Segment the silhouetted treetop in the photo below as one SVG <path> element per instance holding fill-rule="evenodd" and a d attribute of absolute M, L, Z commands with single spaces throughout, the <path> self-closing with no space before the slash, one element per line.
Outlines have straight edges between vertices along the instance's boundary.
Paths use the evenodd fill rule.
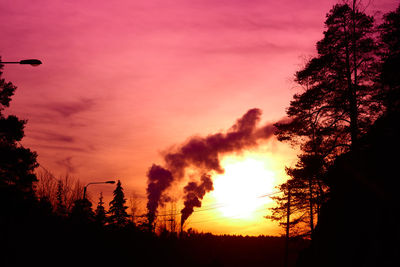
<path fill-rule="evenodd" d="M 112 200 L 109 205 L 110 205 L 109 211 L 108 213 L 110 214 L 109 219 L 108 217 L 110 223 L 115 225 L 118 226 L 123 226 L 128 222 L 128 218 L 129 216 L 126 211 L 128 207 L 125 205 L 126 201 L 123 190 L 120 180 L 118 180 L 116 187 L 116 188 L 113 193 L 114 196 Z"/>
<path fill-rule="evenodd" d="M 27 121 L 20 120 L 14 115 L 5 116 L 2 111 L 9 106 L 13 94 L 17 87 L 10 82 L 6 82 L 5 79 L 1 78 L 2 72 L 0 71 L 0 186 L 7 191 L 7 188 L 13 187 L 17 190 L 31 196 L 33 195 L 33 184 L 37 179 L 33 171 L 38 165 L 36 161 L 37 154 L 33 152 L 17 143 L 19 141 L 24 137 L 24 127 Z M 0 63 L 0 70 L 4 67 Z"/>
<path fill-rule="evenodd" d="M 374 24 L 374 18 L 365 14 L 354 0 L 352 6 L 346 3 L 337 4 L 328 12 L 325 22 L 325 29 L 323 37 L 316 45 L 317 55 L 308 60 L 303 68 L 296 72 L 295 81 L 301 86 L 302 90 L 294 95 L 287 112 L 289 120 L 284 122 L 276 123 L 276 135 L 279 141 L 288 141 L 293 144 L 300 146 L 301 151 L 296 166 L 285 169 L 291 178 L 291 182 L 287 184 L 295 194 L 291 197 L 292 203 L 296 203 L 293 207 L 299 208 L 303 213 L 308 214 L 311 232 L 313 232 L 315 214 L 320 215 L 320 207 L 324 200 L 328 189 L 324 182 L 323 175 L 326 170 L 335 160 L 336 156 L 355 148 L 360 137 L 365 134 L 383 110 L 381 103 L 377 96 L 381 94 L 381 88 L 375 86 L 375 81 L 378 75 L 378 63 L 379 49 Z M 285 195 L 278 199 L 281 215 L 285 210 L 283 200 L 287 199 L 287 191 L 283 191 Z"/>
<path fill-rule="evenodd" d="M 95 220 L 98 224 L 103 225 L 105 224 L 106 220 L 106 211 L 104 207 L 103 196 L 101 191 L 100 195 L 99 200 L 97 207 L 95 211 Z"/>
<path fill-rule="evenodd" d="M 380 96 L 389 111 L 399 110 L 400 104 L 400 33 L 400 5 L 395 11 L 387 13 L 384 17 L 384 22 L 379 26 L 382 50 L 381 51 L 382 58 L 381 69 L 381 74 L 379 77 L 377 86 L 381 86 L 384 90 L 381 96 Z"/>
<path fill-rule="evenodd" d="M 11 100 L 11 98 L 14 94 L 15 91 L 17 87 L 15 86 L 10 82 L 6 82 L 4 78 L 1 78 L 3 72 L 1 70 L 3 69 L 3 65 L 1 63 L 0 65 L 0 113 L 5 107 L 9 107 L 9 104 Z M 0 60 L 1 62 L 1 58 L 0 56 Z"/>

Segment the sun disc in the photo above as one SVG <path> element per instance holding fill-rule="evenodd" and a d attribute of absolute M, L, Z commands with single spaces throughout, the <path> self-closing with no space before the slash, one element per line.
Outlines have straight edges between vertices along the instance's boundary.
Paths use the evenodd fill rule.
<path fill-rule="evenodd" d="M 258 209 L 262 208 L 262 206 L 270 201 L 270 199 L 262 196 L 272 191 L 274 178 L 274 173 L 267 169 L 265 162 L 257 158 L 247 157 L 244 159 L 238 159 L 234 157 L 224 158 L 222 164 L 225 170 L 225 173 L 220 175 L 216 175 L 214 179 L 214 190 L 212 194 L 216 200 L 218 208 L 224 217 L 250 219 Z"/>

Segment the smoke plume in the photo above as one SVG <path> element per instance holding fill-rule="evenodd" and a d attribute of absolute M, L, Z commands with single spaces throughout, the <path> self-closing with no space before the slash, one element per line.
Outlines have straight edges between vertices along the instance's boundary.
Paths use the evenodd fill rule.
<path fill-rule="evenodd" d="M 170 171 L 167 170 L 160 166 L 153 164 L 149 170 L 147 175 L 148 179 L 148 183 L 147 192 L 148 200 L 147 204 L 149 225 L 152 225 L 154 221 L 156 211 L 162 199 L 162 194 L 170 185 L 173 180 L 173 177 Z"/>
<path fill-rule="evenodd" d="M 173 182 L 181 180 L 185 175 L 185 169 L 190 166 L 202 171 L 203 175 L 201 179 L 201 184 L 190 182 L 185 188 L 185 201 L 192 202 L 182 210 L 182 217 L 185 221 L 191 212 L 185 213 L 193 209 L 193 207 L 200 207 L 201 200 L 206 192 L 212 190 L 212 182 L 211 178 L 208 174 L 215 170 L 216 174 L 225 172 L 220 164 L 219 156 L 223 154 L 237 152 L 241 151 L 245 149 L 257 146 L 259 140 L 270 138 L 274 133 L 274 129 L 273 124 L 268 124 L 262 127 L 257 128 L 261 115 L 261 109 L 250 109 L 240 118 L 236 122 L 226 133 L 218 133 L 210 135 L 206 137 L 194 137 L 177 149 L 168 153 L 164 157 L 165 163 L 164 167 L 153 165 L 149 170 L 148 175 L 148 186 L 147 191 L 148 201 L 147 205 L 149 222 L 151 224 L 156 216 L 157 208 L 165 202 L 163 195 Z M 198 189 L 205 190 L 203 195 L 194 193 Z"/>
<path fill-rule="evenodd" d="M 207 174 L 203 174 L 201 178 L 201 183 L 199 184 L 195 182 L 189 182 L 184 188 L 184 194 L 185 192 L 184 201 L 184 207 L 181 211 L 181 223 L 182 227 L 187 218 L 193 213 L 195 207 L 201 207 L 201 201 L 206 193 L 213 190 L 213 183 L 211 179 L 211 176 Z"/>

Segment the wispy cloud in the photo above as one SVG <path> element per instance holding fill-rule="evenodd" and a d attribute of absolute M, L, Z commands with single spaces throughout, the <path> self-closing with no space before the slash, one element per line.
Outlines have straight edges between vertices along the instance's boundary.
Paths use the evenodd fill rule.
<path fill-rule="evenodd" d="M 76 114 L 90 110 L 96 103 L 95 99 L 87 98 L 82 98 L 76 101 L 62 102 L 54 102 L 44 103 L 40 105 L 40 108 L 44 110 L 54 112 L 62 117 L 70 117 Z"/>
<path fill-rule="evenodd" d="M 237 45 L 225 45 L 227 46 L 222 45 L 218 47 L 209 48 L 207 49 L 203 49 L 203 52 L 208 53 L 213 53 L 236 54 L 265 54 L 284 53 L 292 51 L 295 49 L 299 48 L 299 47 L 287 45 L 287 46 L 271 43 L 265 42 L 267 43 L 260 43 Z"/>
<path fill-rule="evenodd" d="M 72 157 L 71 156 L 64 158 L 57 161 L 56 160 L 56 164 L 57 164 L 62 167 L 66 169 L 67 173 L 74 173 L 76 170 L 76 168 L 72 162 Z"/>
<path fill-rule="evenodd" d="M 29 137 L 38 141 L 45 141 L 51 143 L 74 143 L 76 140 L 73 136 L 55 132 L 51 132 L 43 131 L 43 130 L 39 132 L 31 132 L 29 136 Z"/>
<path fill-rule="evenodd" d="M 95 149 L 93 147 L 89 147 L 71 146 L 60 146 L 54 145 L 40 144 L 35 145 L 41 149 L 43 149 L 55 151 L 61 151 L 80 152 L 84 152 L 86 153 L 91 151 Z"/>

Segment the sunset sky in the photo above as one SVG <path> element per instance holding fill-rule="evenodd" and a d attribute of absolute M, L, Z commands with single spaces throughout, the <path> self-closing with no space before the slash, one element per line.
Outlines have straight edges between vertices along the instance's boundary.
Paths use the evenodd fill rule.
<path fill-rule="evenodd" d="M 40 66 L 5 65 L 3 77 L 19 86 L 8 112 L 28 121 L 22 144 L 37 152 L 39 163 L 58 177 L 67 173 L 85 182 L 120 179 L 127 198 L 134 192 L 143 198 L 146 194 L 147 172 L 152 163 L 163 164 L 163 153 L 183 143 L 193 136 L 205 136 L 227 130 L 249 109 L 258 108 L 263 111 L 262 123 L 273 122 L 283 118 L 292 96 L 298 89 L 292 81 L 295 73 L 309 56 L 315 55 L 315 43 L 323 37 L 325 15 L 337 0 L 280 0 L 142 0 L 95 1 L 81 0 L 1 0 L 0 55 L 3 61 L 17 61 L 21 59 L 38 58 L 44 63 Z M 207 211 L 195 213 L 188 221 L 189 226 L 200 230 L 231 234 L 277 234 L 279 229 L 276 223 L 271 223 L 262 217 L 266 215 L 265 205 L 272 205 L 266 197 L 248 217 L 229 214 L 229 209 L 214 209 L 217 202 L 215 194 L 209 193 L 204 200 L 203 206 L 214 208 Z M 258 168 L 257 162 L 262 162 L 267 183 L 265 189 L 255 193 L 261 195 L 271 193 L 274 187 L 285 179 L 284 167 L 296 163 L 296 151 L 270 138 L 256 149 L 222 159 L 227 173 L 236 164 Z M 395 0 L 372 0 L 366 13 L 380 15 L 396 8 L 399 2 Z M 89 187 L 93 201 L 97 203 L 97 195 L 101 190 L 109 202 L 114 185 Z"/>

